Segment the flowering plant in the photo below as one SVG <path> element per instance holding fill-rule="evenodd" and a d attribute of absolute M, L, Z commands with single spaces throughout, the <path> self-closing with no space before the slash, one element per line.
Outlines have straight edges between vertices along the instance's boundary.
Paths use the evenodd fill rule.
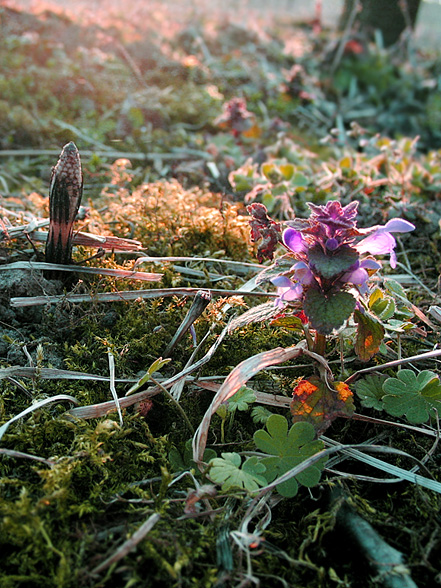
<path fill-rule="evenodd" d="M 259 259 L 273 258 L 276 244 L 281 242 L 288 252 L 277 259 L 273 266 L 264 270 L 259 277 L 260 281 L 270 280 L 277 288 L 278 296 L 275 303 L 279 309 L 293 308 L 303 323 L 315 331 L 315 341 L 310 346 L 316 352 L 324 353 L 325 337 L 340 329 L 352 315 L 359 326 L 358 336 L 363 338 L 364 352 L 358 356 L 367 360 L 377 351 L 382 338 L 378 337 L 379 328 L 378 321 L 370 316 L 363 301 L 369 291 L 369 279 L 382 266 L 374 256 L 389 254 L 391 266 L 396 268 L 395 239 L 392 233 L 404 233 L 414 230 L 414 225 L 401 218 L 392 219 L 385 224 L 364 229 L 358 228 L 356 219 L 358 202 L 353 202 L 344 207 L 337 201 L 331 201 L 322 206 L 308 203 L 311 212 L 308 219 L 296 219 L 286 222 L 287 228 L 282 232 L 280 226 L 269 218 L 263 205 L 257 203 L 249 206 L 248 210 L 252 216 L 252 241 L 260 241 L 257 254 Z M 372 330 L 377 332 L 376 343 L 372 342 Z M 366 353 L 367 343 L 370 347 Z"/>

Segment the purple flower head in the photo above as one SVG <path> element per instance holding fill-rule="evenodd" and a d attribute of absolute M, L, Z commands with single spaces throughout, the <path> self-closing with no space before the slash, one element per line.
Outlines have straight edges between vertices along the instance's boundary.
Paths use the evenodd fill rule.
<path fill-rule="evenodd" d="M 352 229 L 356 228 L 356 222 L 355 218 L 357 214 L 358 201 L 352 202 L 343 208 L 339 201 L 330 201 L 326 205 L 321 206 L 310 203 L 307 204 L 311 210 L 310 221 L 313 223 L 318 223 L 327 226 L 330 233 L 330 238 L 337 231 Z"/>
<path fill-rule="evenodd" d="M 416 228 L 412 223 L 400 218 L 396 218 L 389 221 L 384 225 L 378 225 L 364 231 L 371 233 L 356 245 L 356 248 L 359 253 L 364 253 L 368 252 L 374 255 L 385 254 L 390 254 L 390 263 L 392 268 L 396 268 L 396 255 L 394 249 L 396 245 L 396 241 L 391 232 L 404 233 L 412 231 Z"/>

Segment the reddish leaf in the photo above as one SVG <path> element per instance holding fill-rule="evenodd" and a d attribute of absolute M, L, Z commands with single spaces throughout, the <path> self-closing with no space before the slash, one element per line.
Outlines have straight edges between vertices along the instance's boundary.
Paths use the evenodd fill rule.
<path fill-rule="evenodd" d="M 280 224 L 274 221 L 268 216 L 266 207 L 260 203 L 254 203 L 247 206 L 247 210 L 252 217 L 250 221 L 251 233 L 251 241 L 254 242 L 261 240 L 258 247 L 257 256 L 259 263 L 262 263 L 264 259 L 273 259 L 274 252 L 281 235 L 281 228 Z"/>
<path fill-rule="evenodd" d="M 301 380 L 294 389 L 292 401 L 290 407 L 294 422 L 304 421 L 309 422 L 313 425 L 318 435 L 322 434 L 338 416 L 351 416 L 355 409 L 353 402 L 353 394 L 347 385 L 343 382 L 335 382 L 329 385 L 314 376 L 307 379 Z"/>
<path fill-rule="evenodd" d="M 355 351 L 360 360 L 367 361 L 378 352 L 381 343 L 384 337 L 384 328 L 380 321 L 368 313 L 363 313 L 355 309 L 354 316 L 355 321 L 358 325 L 355 347 Z"/>

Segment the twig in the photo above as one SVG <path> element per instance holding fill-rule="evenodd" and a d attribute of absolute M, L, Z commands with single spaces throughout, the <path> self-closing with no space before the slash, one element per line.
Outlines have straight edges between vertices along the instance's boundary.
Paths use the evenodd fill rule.
<path fill-rule="evenodd" d="M 109 557 L 103 562 L 92 570 L 90 574 L 95 575 L 99 574 L 115 563 L 119 561 L 123 558 L 138 545 L 161 518 L 158 513 L 154 513 L 145 521 L 131 537 L 127 540 Z"/>

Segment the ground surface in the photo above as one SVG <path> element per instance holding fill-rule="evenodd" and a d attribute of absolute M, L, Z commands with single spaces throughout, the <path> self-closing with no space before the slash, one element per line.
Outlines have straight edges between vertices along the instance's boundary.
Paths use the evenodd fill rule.
<path fill-rule="evenodd" d="M 116 3 L 94 3 L 65 14 L 41 4 L 24 11 L 0 6 L 0 187 L 2 215 L 0 230 L 0 421 L 0 446 L 0 587 L 141 586 L 387 586 L 439 585 L 441 543 L 437 409 L 441 403 L 438 360 L 441 179 L 440 59 L 406 44 L 385 53 L 358 36 L 344 39 L 310 21 L 301 25 L 242 7 L 233 19 L 205 4 L 132 3 L 122 11 Z M 402 217 L 415 224 L 415 231 L 398 239 L 398 266 L 392 271 L 386 258 L 372 285 L 378 304 L 371 298 L 369 309 L 385 330 L 375 352 L 361 360 L 353 323 L 329 340 L 323 357 L 336 381 L 348 380 L 358 418 L 339 418 L 324 404 L 332 423 L 316 446 L 376 444 L 384 453 L 368 453 L 380 461 L 366 463 L 359 454 L 336 453 L 331 460 L 297 479 L 296 492 L 265 491 L 257 501 L 255 489 L 267 485 L 261 460 L 275 454 L 279 474 L 295 464 L 282 441 L 266 450 L 262 442 L 271 412 L 291 427 L 290 399 L 299 382 L 323 372 L 315 359 L 304 355 L 276 365 L 282 349 L 290 349 L 306 337 L 299 320 L 271 322 L 273 285 L 266 283 L 247 296 L 238 290 L 260 270 L 250 235 L 247 203 L 263 202 L 278 222 L 308 217 L 307 201 L 322 205 L 337 198 L 343 205 L 358 200 L 360 228 Z M 84 176 L 83 206 L 74 230 L 100 236 L 99 246 L 84 238 L 73 247 L 73 262 L 86 269 L 54 274 L 35 264 L 43 262 L 50 174 L 63 146 L 72 140 L 80 150 Z M 233 374 L 249 385 L 211 416 L 204 461 L 225 457 L 201 473 L 192 459 L 191 439 L 199 449 L 202 440 L 194 434 L 225 378 L 241 363 L 264 351 L 274 355 L 268 365 L 247 363 Z M 435 354 L 404 363 L 413 374 L 432 372 L 431 389 L 412 388 L 409 406 L 422 408 L 417 419 L 387 409 L 382 393 L 385 377 L 398 382 L 398 365 L 385 363 L 430 352 Z M 165 363 L 158 363 L 200 289 L 213 291 L 213 299 L 195 322 L 197 343 L 207 336 L 193 359 L 193 339 L 187 332 Z M 183 382 L 179 406 L 166 395 L 187 365 L 206 358 Z M 245 320 L 226 332 L 228 319 L 269 300 L 260 318 Z M 113 250 L 89 260 L 110 236 L 125 240 L 126 251 Z M 368 522 L 373 528 L 372 548 L 356 539 L 356 529 Z M 145 378 L 132 396 L 124 396 L 153 363 L 152 375 L 166 390 Z M 121 420 L 112 399 L 113 384 L 122 405 Z M 146 273 L 162 273 L 160 282 L 146 282 Z M 124 280 L 122 272 L 136 269 L 144 274 Z M 38 402 L 44 403 L 9 424 L 10 420 Z M 234 117 L 231 107 L 235 98 L 244 99 Z M 376 367 L 372 379 L 358 370 Z M 402 563 L 387 545 L 404 555 Z M 236 480 L 229 484 L 226 467 Z"/>

